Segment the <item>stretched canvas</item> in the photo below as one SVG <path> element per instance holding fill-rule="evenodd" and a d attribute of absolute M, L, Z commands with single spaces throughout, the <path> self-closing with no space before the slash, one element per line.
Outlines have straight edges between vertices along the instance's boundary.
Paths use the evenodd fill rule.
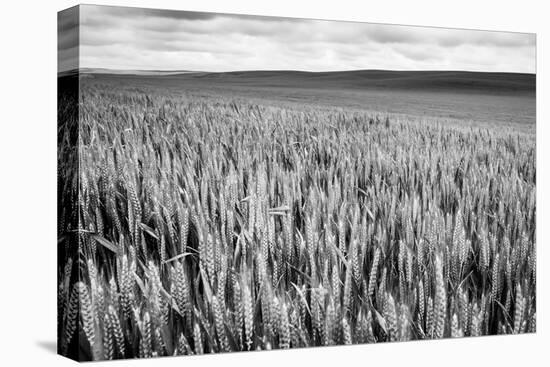
<path fill-rule="evenodd" d="M 58 13 L 58 353 L 79 361 L 153 357 L 527 333 L 536 331 L 536 279 L 535 34 L 518 33 L 87 5 L 80 5 Z"/>

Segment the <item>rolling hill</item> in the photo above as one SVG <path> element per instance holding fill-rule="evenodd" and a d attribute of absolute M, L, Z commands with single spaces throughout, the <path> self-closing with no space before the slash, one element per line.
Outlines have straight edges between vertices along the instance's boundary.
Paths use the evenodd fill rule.
<path fill-rule="evenodd" d="M 259 87 L 311 88 L 328 89 L 348 89 L 359 90 L 363 89 L 438 91 L 476 93 L 500 95 L 535 94 L 536 86 L 536 74 L 451 71 L 409 71 L 363 70 L 323 72 L 311 72 L 284 70 L 270 71 L 244 71 L 222 72 L 160 71 L 111 71 L 107 69 L 82 69 L 81 74 L 109 75 L 115 78 L 128 78 L 137 77 L 162 79 L 163 83 L 172 84 L 184 81 L 208 84 Z"/>

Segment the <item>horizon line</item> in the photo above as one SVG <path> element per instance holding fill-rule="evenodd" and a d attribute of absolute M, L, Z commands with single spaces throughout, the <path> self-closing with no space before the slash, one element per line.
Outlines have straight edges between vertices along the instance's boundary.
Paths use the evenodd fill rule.
<path fill-rule="evenodd" d="M 298 69 L 239 69 L 223 71 L 190 70 L 186 69 L 131 69 L 117 68 L 95 67 L 80 67 L 64 70 L 58 70 L 58 74 L 77 71 L 90 70 L 100 70 L 116 72 L 147 72 L 170 73 L 206 73 L 219 74 L 226 73 L 249 72 L 297 72 L 317 74 L 324 73 L 350 72 L 371 71 L 400 72 L 457 72 L 472 73 L 495 74 L 513 74 L 536 75 L 536 71 L 532 73 L 528 72 L 502 71 L 488 71 L 457 69 L 380 69 L 376 68 L 372 69 L 351 69 L 329 70 L 317 71 Z"/>

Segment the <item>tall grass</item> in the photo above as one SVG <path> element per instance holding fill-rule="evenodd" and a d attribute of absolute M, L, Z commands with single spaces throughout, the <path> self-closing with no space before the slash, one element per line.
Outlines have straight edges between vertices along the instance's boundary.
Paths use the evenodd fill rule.
<path fill-rule="evenodd" d="M 79 359 L 92 360 L 205 353 L 533 332 L 536 324 L 535 180 L 536 176 L 534 136 L 498 129 L 400 121 L 362 113 L 274 107 L 232 102 L 231 98 L 209 99 L 172 97 L 88 86 L 81 91 L 78 138 L 78 171 L 64 166 L 73 151 L 66 129 L 60 129 L 59 242 L 59 343 L 63 354 Z"/>

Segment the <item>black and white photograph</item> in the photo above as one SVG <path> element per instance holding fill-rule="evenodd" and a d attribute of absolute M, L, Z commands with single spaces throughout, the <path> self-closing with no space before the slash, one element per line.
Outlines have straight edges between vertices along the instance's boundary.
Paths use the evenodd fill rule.
<path fill-rule="evenodd" d="M 80 4 L 57 13 L 57 352 L 77 362 L 416 341 L 537 333 L 537 275 L 536 33 L 484 30 Z"/>

